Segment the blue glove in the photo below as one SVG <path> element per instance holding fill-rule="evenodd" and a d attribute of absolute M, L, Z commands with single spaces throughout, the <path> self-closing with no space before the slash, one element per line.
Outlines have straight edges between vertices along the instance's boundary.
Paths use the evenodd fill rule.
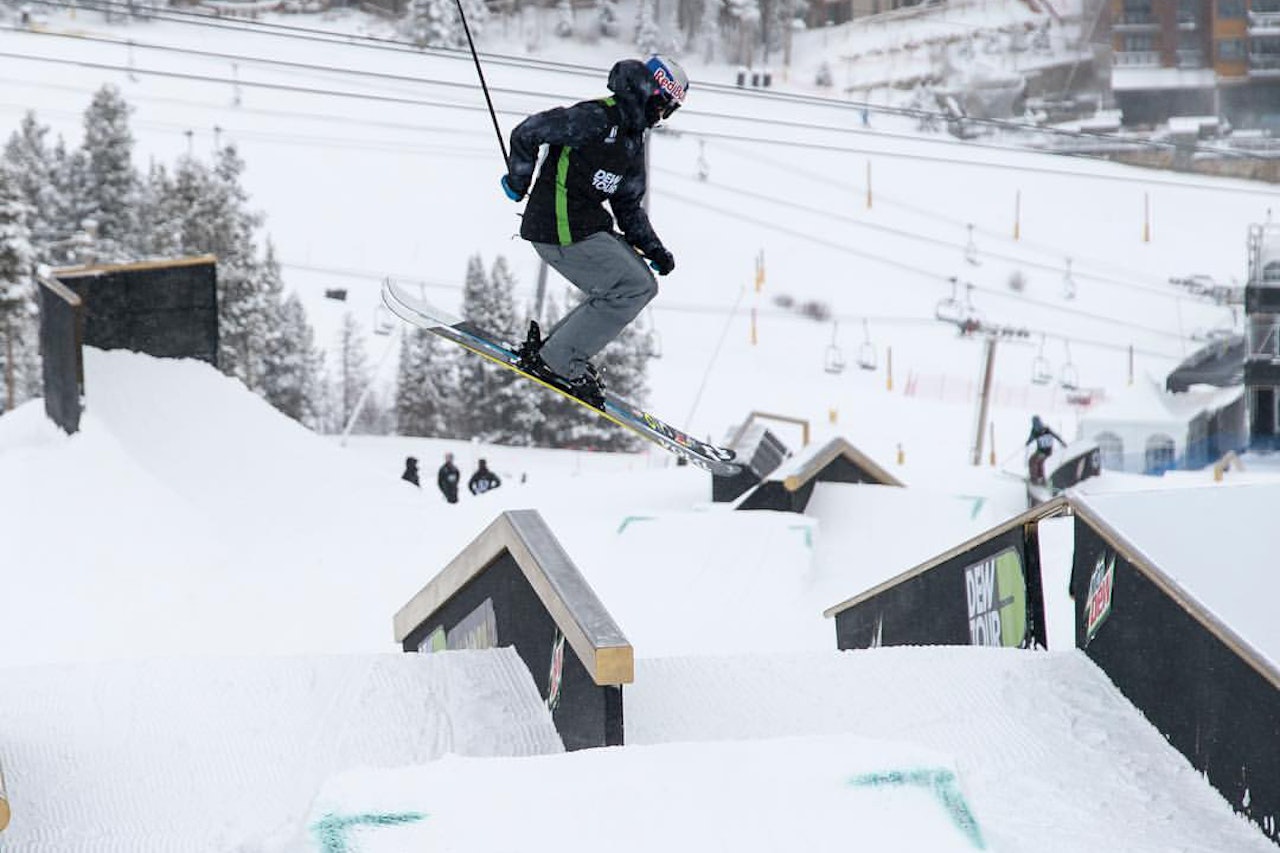
<path fill-rule="evenodd" d="M 503 175 L 500 182 L 504 192 L 510 200 L 517 202 L 521 201 L 525 195 L 525 190 L 516 190 L 513 186 L 509 175 Z"/>

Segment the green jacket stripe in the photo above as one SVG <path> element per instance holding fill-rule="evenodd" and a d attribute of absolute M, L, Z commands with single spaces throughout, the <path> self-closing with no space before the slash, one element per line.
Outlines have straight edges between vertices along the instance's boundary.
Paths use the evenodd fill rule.
<path fill-rule="evenodd" d="M 560 245 L 568 245 L 573 242 L 568 216 L 567 178 L 569 169 L 570 147 L 565 145 L 562 149 L 557 167 L 556 180 L 555 205 L 558 238 Z"/>

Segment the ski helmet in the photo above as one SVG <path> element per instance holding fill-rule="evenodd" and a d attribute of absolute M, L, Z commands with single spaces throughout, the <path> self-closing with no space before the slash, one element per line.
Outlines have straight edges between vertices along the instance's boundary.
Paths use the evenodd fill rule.
<path fill-rule="evenodd" d="M 656 54 L 648 58 L 645 64 L 656 85 L 653 97 L 658 102 L 654 105 L 658 110 L 661 118 L 668 119 L 684 102 L 689 85 L 689 79 L 682 67 L 673 60 Z"/>

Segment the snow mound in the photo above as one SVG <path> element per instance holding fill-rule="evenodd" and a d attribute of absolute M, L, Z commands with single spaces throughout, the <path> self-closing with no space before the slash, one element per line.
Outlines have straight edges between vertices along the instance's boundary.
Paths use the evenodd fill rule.
<path fill-rule="evenodd" d="M 151 661 L 6 670 L 0 698 L 0 752 L 13 808 L 13 821 L 3 836 L 5 849 L 76 851 L 210 851 L 281 849 L 295 834 L 319 785 L 330 775 L 355 767 L 391 767 L 431 761 L 447 753 L 475 756 L 516 756 L 558 752 L 563 749 L 529 673 L 512 649 L 433 656 L 401 655 Z"/>

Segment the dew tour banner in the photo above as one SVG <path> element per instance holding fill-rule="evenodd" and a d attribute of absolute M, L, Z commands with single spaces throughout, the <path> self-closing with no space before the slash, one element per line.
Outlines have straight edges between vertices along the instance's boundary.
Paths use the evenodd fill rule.
<path fill-rule="evenodd" d="M 1020 555 L 1015 548 L 1009 547 L 994 556 L 965 567 L 964 571 L 970 644 L 992 646 L 1021 647 L 1026 639 L 1027 610 L 1026 601 L 1026 582 Z"/>
<path fill-rule="evenodd" d="M 978 645 L 1022 648 L 1045 647 L 1043 600 L 1038 559 L 1038 540 L 1033 522 L 999 532 L 966 550 L 922 571 L 906 575 L 875 594 L 856 602 L 835 614 L 838 648 L 853 649 L 897 645 Z"/>

